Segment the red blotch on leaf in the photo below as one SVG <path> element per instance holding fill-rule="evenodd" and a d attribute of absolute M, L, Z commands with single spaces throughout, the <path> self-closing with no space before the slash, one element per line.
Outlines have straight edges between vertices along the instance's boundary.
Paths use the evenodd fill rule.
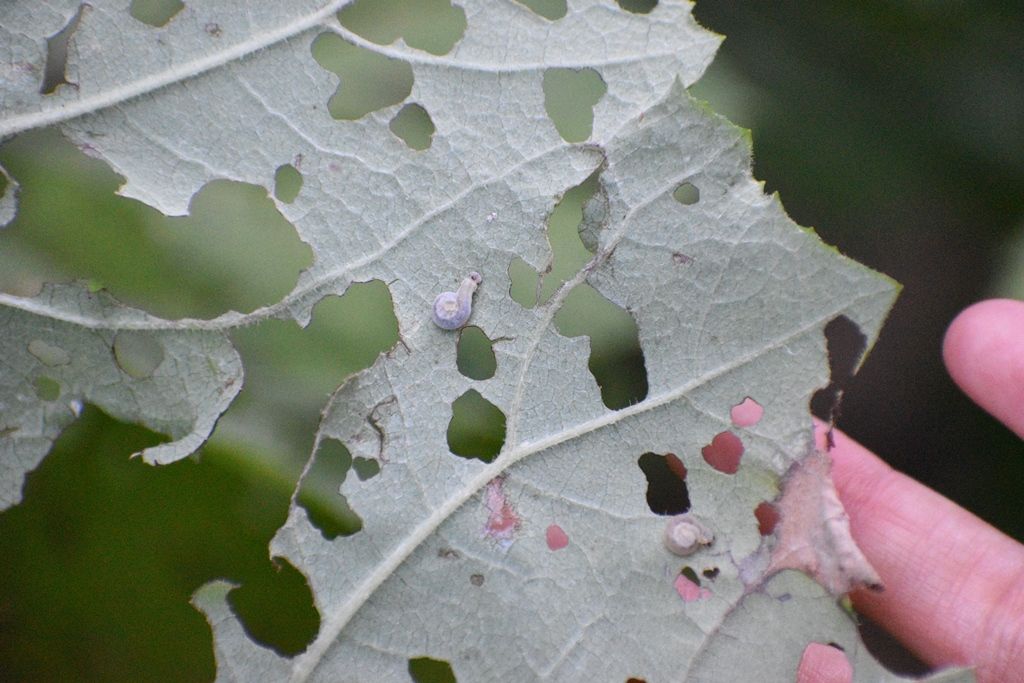
<path fill-rule="evenodd" d="M 546 541 L 549 549 L 553 551 L 559 550 L 567 546 L 569 541 L 568 537 L 564 530 L 559 525 L 551 524 L 546 531 Z"/>
<path fill-rule="evenodd" d="M 762 502 L 755 508 L 754 513 L 758 523 L 759 533 L 763 536 L 767 536 L 772 534 L 779 520 L 779 514 L 777 509 L 773 504 L 766 502 Z"/>
<path fill-rule="evenodd" d="M 711 596 L 711 592 L 707 588 L 702 588 L 685 576 L 681 574 L 676 577 L 674 582 L 674 586 L 677 592 L 684 602 L 691 602 L 706 598 Z"/>
<path fill-rule="evenodd" d="M 733 424 L 739 427 L 749 427 L 757 424 L 763 416 L 764 408 L 756 401 L 747 396 L 742 402 L 732 407 L 730 412 L 730 416 Z"/>
<path fill-rule="evenodd" d="M 521 521 L 513 506 L 507 499 L 503 490 L 504 477 L 497 477 L 489 482 L 485 488 L 484 501 L 489 514 L 485 527 L 485 534 L 507 547 L 514 539 L 514 534 L 518 530 Z"/>
<path fill-rule="evenodd" d="M 737 472 L 744 449 L 742 442 L 738 437 L 730 432 L 721 432 L 714 437 L 710 443 L 702 449 L 702 454 L 706 462 L 718 471 L 728 474 L 733 474 Z"/>

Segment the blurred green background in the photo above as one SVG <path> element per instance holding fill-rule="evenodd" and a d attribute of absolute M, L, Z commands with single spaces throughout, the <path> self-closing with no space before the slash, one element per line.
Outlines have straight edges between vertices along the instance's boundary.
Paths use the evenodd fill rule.
<path fill-rule="evenodd" d="M 985 2 L 731 2 L 701 0 L 694 11 L 701 24 L 728 36 L 715 63 L 693 93 L 753 132 L 755 174 L 783 199 L 790 214 L 844 252 L 904 283 L 904 292 L 879 343 L 846 396 L 840 425 L 889 461 L 1017 537 L 1024 538 L 1024 450 L 1018 440 L 962 397 L 943 372 L 939 350 L 943 330 L 959 309 L 986 295 L 1024 295 L 1024 8 Z M 196 587 L 217 576 L 239 582 L 231 602 L 253 636 L 285 653 L 299 652 L 319 628 L 311 597 L 298 571 L 267 558 L 267 542 L 286 517 L 288 498 L 308 453 L 318 415 L 330 391 L 397 341 L 397 329 L 384 284 L 361 284 L 318 305 L 308 329 L 275 320 L 233 333 L 246 367 L 246 387 L 198 456 L 166 467 L 150 468 L 127 456 L 161 437 L 88 408 L 26 482 L 24 503 L 0 515 L 0 680 L 210 680 L 215 673 L 208 626 L 187 600 Z M 301 189 L 301 174 L 282 166 L 271 189 L 219 180 L 196 194 L 187 217 L 167 218 L 147 206 L 114 195 L 121 180 L 102 163 L 86 157 L 52 130 L 28 132 L 0 145 L 0 162 L 22 185 L 20 214 L 0 236 L 0 290 L 30 295 L 43 281 L 81 279 L 162 317 L 209 317 L 230 309 L 247 311 L 283 296 L 312 257 L 267 194 L 290 202 Z M 581 287 L 555 321 L 563 334 L 591 337 L 591 365 L 606 404 L 617 408 L 643 398 L 647 388 L 631 316 L 588 287 Z M 444 1 L 361 0 L 341 13 L 343 23 L 373 41 L 388 43 L 400 35 L 419 48 L 443 55 L 459 37 L 461 14 Z M 328 107 L 341 120 L 404 101 L 412 80 L 404 69 L 328 37 L 315 43 L 312 57 L 324 68 L 347 77 Z M 532 307 L 590 257 L 580 233 L 583 204 L 596 189 L 593 178 L 567 193 L 548 223 L 555 267 L 543 279 L 523 262 L 511 264 L 508 285 L 515 300 Z M 344 476 L 373 477 L 373 469 L 333 442 L 322 451 L 300 499 L 326 535 L 352 533 L 360 520 L 334 492 Z M 585 140 L 590 133 L 589 106 L 603 94 L 591 74 L 554 70 L 544 79 L 549 111 L 566 140 Z M 477 403 L 449 436 L 455 452 L 489 458 L 503 428 Z M 406 106 L 391 126 L 414 150 L 429 146 L 434 127 L 418 107 Z M 464 373 L 490 373 L 489 343 L 471 330 L 453 350 Z M 135 1 L 134 18 L 156 25 L 172 21 L 179 2 Z M 420 663 L 410 675 L 417 680 L 446 680 L 444 669 Z M 557 0 L 523 2 L 549 18 L 565 12 Z M 648 12 L 656 3 L 632 0 L 625 9 Z"/>

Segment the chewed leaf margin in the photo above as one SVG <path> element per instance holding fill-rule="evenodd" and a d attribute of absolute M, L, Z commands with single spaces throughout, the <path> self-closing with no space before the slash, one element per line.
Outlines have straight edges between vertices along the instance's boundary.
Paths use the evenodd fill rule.
<path fill-rule="evenodd" d="M 77 417 L 85 402 L 93 403 L 120 420 L 142 424 L 169 437 L 171 441 L 145 449 L 140 455 L 149 464 L 168 464 L 192 454 L 206 441 L 220 416 L 241 389 L 243 374 L 241 359 L 224 332 L 182 329 L 138 310 L 122 307 L 103 291 L 93 292 L 79 284 L 48 284 L 33 299 L 0 294 L 0 355 L 5 359 L 3 436 L 0 440 L 0 462 L 7 463 L 0 490 L 0 506 L 7 507 L 20 501 L 23 476 L 37 465 L 64 427 Z M 43 398 L 34 388 L 42 377 L 56 390 Z"/>

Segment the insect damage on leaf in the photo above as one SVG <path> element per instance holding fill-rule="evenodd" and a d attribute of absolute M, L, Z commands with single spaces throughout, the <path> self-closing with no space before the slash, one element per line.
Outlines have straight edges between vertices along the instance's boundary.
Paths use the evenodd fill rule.
<path fill-rule="evenodd" d="M 411 662 L 440 661 L 461 681 L 485 680 L 499 670 L 512 680 L 668 679 L 706 667 L 735 665 L 739 681 L 762 671 L 756 657 L 707 658 L 732 644 L 732 615 L 759 610 L 795 623 L 809 615 L 839 642 L 853 629 L 831 600 L 767 600 L 746 592 L 743 560 L 768 544 L 752 521 L 752 509 L 776 495 L 778 482 L 807 438 L 809 397 L 827 378 L 821 328 L 838 315 L 848 316 L 872 341 L 894 294 L 892 284 L 824 247 L 814 235 L 796 227 L 753 178 L 745 136 L 691 99 L 685 89 L 704 71 L 719 40 L 695 24 L 688 3 L 622 3 L 582 0 L 537 13 L 538 3 L 458 2 L 444 16 L 464 20 L 444 43 L 422 43 L 414 25 L 383 34 L 366 28 L 341 2 L 256 3 L 250 17 L 214 3 L 181 11 L 162 29 L 93 11 L 76 30 L 81 98 L 63 108 L 20 84 L 0 134 L 61 118 L 66 134 L 108 162 L 125 180 L 120 192 L 176 214 L 214 177 L 274 188 L 275 205 L 315 255 L 289 295 L 248 314 L 228 313 L 212 320 L 141 320 L 112 305 L 98 321 L 12 297 L 2 299 L 17 315 L 36 315 L 17 340 L 19 383 L 35 412 L 59 411 L 97 385 L 131 390 L 104 398 L 124 414 L 140 388 L 161 390 L 138 420 L 157 424 L 167 404 L 211 427 L 239 387 L 240 371 L 188 392 L 175 391 L 173 369 L 190 379 L 189 348 L 230 368 L 224 331 L 272 318 L 307 324 L 317 303 L 363 280 L 387 281 L 402 343 L 331 393 L 313 442 L 344 445 L 357 476 L 334 475 L 318 497 L 358 513 L 358 533 L 325 526 L 322 507 L 294 502 L 270 549 L 305 575 L 322 619 L 320 631 L 304 652 L 288 660 L 267 651 L 247 636 L 225 602 L 226 583 L 210 583 L 194 599 L 211 623 L 221 677 L 332 680 L 373 671 L 374 680 L 409 680 Z M 437 309 L 435 294 L 471 269 L 530 281 L 478 289 L 472 276 Z M 715 564 L 685 567 L 663 545 L 666 517 L 693 508 L 703 522 L 674 520 L 673 544 Z M 95 337 L 116 385 L 81 372 L 78 354 Z M 486 329 L 487 361 L 472 369 L 457 345 Z M 799 497 L 794 470 L 779 507 L 828 501 L 820 486 Z M 767 414 L 733 415 L 728 406 L 747 394 L 772 398 Z M 583 87 L 584 117 L 566 126 L 557 109 L 574 97 L 560 88 Z M 763 638 L 795 662 L 805 643 L 793 644 L 777 629 Z M 0 25 L 0 35 L 32 42 L 42 28 Z M 787 596 L 816 589 L 807 578 L 784 576 Z M 153 37 L 166 31 L 195 49 L 170 52 Z M 636 371 L 630 387 L 613 387 L 615 368 Z M 596 316 L 618 319 L 613 335 L 590 326 Z M 777 547 L 801 547 L 798 535 L 780 528 Z M 561 237 L 575 239 L 573 259 L 559 258 Z M 59 384 L 36 396 L 31 383 L 44 376 Z M 802 528 L 835 516 L 818 505 Z M 179 116 L 202 102 L 203 126 Z M 374 62 L 394 73 L 393 83 L 365 69 Z M 822 561 L 816 557 L 788 564 L 781 554 L 771 570 Z M 104 45 L 124 45 L 125 59 L 113 60 Z M 34 339 L 67 351 L 70 363 L 47 364 L 63 357 Z M 47 325 L 66 325 L 66 335 L 45 336 Z M 652 479 L 663 474 L 669 483 L 663 497 Z M 419 118 L 420 136 L 404 130 L 410 118 Z M 193 429 L 191 449 L 209 432 Z M 587 194 L 569 211 L 571 193 Z"/>
<path fill-rule="evenodd" d="M 781 497 L 775 504 L 779 517 L 775 530 L 777 541 L 772 550 L 767 572 L 768 576 L 786 569 L 795 569 L 807 573 L 834 595 L 841 595 L 861 586 L 882 591 L 882 581 L 852 537 L 848 518 L 836 491 L 830 473 L 831 465 L 827 455 L 812 449 L 805 457 L 792 465 L 783 480 Z"/>

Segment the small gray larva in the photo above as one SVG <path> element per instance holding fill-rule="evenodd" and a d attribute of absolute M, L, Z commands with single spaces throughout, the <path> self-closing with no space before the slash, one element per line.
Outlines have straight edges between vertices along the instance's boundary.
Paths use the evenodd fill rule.
<path fill-rule="evenodd" d="M 672 516 L 666 523 L 663 540 L 666 548 L 671 552 L 680 556 L 686 556 L 692 554 L 703 547 L 710 545 L 714 539 L 714 533 L 688 514 Z"/>
<path fill-rule="evenodd" d="M 447 291 L 438 295 L 434 301 L 432 319 L 435 324 L 443 329 L 450 330 L 458 329 L 466 324 L 472 312 L 472 301 L 474 292 L 482 281 L 482 276 L 476 271 L 469 273 L 455 292 Z"/>

